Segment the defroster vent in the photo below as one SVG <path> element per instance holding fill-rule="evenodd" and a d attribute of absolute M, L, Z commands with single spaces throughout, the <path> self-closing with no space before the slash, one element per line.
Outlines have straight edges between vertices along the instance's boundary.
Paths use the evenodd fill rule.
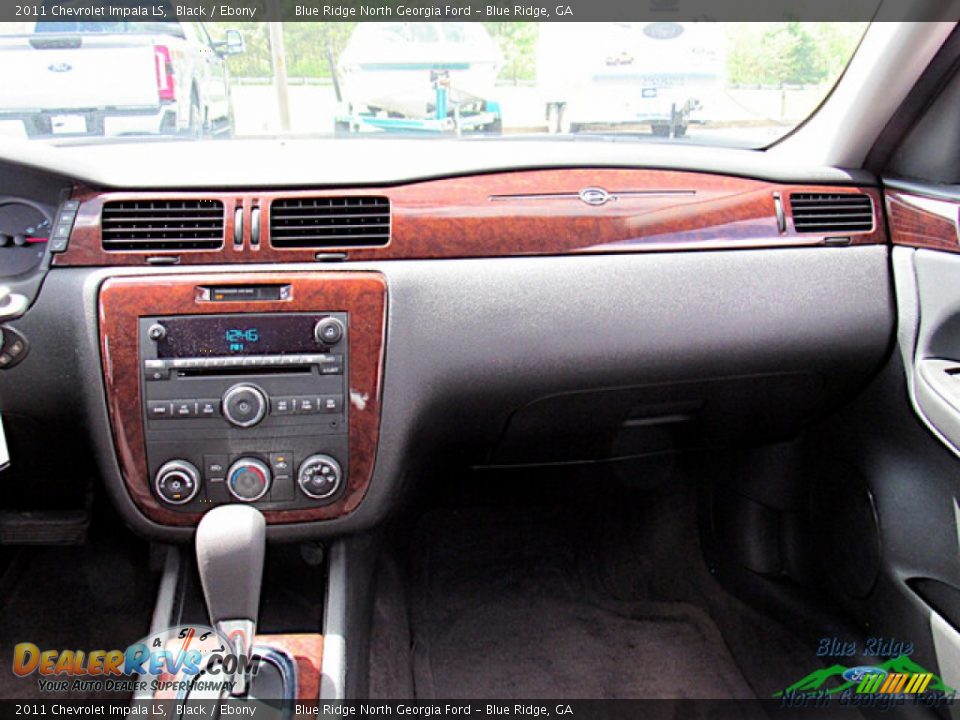
<path fill-rule="evenodd" d="M 270 209 L 270 242 L 272 246 L 282 248 L 319 248 L 386 245 L 390 238 L 390 203 L 388 198 L 380 196 L 347 196 L 342 197 L 290 198 L 273 200 Z"/>
<path fill-rule="evenodd" d="M 106 250 L 144 250 L 216 249 L 222 246 L 224 237 L 224 206 L 221 201 L 198 199 L 182 200 L 138 200 L 106 202 L 102 208 L 101 221 L 102 246 Z"/>
<path fill-rule="evenodd" d="M 869 195 L 853 193 L 792 193 L 790 199 L 794 223 L 797 233 L 843 233 L 869 231 L 873 228 L 874 218 L 872 201 Z"/>

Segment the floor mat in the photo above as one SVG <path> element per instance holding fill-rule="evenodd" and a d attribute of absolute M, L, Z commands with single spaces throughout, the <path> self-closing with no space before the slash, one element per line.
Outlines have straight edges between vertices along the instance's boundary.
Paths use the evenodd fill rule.
<path fill-rule="evenodd" d="M 502 512 L 447 510 L 428 515 L 420 524 L 415 544 L 418 549 L 411 603 L 414 655 L 414 680 L 417 698 L 690 698 L 745 699 L 754 697 L 711 618 L 700 608 L 683 602 L 624 602 L 595 594 L 578 570 L 577 536 L 551 510 L 536 519 L 527 508 L 515 516 Z"/>
<path fill-rule="evenodd" d="M 43 650 L 84 650 L 124 648 L 147 634 L 155 597 L 155 579 L 148 570 L 148 546 L 132 536 L 110 536 L 94 540 L 83 546 L 24 548 L 18 551 L 3 578 L 0 598 L 0 668 L 0 698 L 29 700 L 52 697 L 38 689 L 37 673 L 20 679 L 11 672 L 13 647 L 18 643 L 31 642 Z M 72 692 L 55 694 L 56 699 L 120 699 L 124 694 Z"/>

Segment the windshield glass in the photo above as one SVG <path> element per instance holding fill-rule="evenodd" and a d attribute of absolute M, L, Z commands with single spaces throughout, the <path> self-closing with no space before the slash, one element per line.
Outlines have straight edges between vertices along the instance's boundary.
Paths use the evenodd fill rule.
<path fill-rule="evenodd" d="M 781 138 L 809 116 L 828 95 L 854 53 L 868 23 L 860 22 L 540 22 L 239 22 L 126 22 L 60 21 L 49 17 L 32 22 L 0 22 L 5 89 L 0 96 L 0 134 L 56 143 L 101 142 L 120 137 L 131 139 L 273 136 L 279 135 L 368 137 L 379 134 L 449 137 L 520 136 L 598 138 L 613 136 L 627 140 L 764 147 Z"/>

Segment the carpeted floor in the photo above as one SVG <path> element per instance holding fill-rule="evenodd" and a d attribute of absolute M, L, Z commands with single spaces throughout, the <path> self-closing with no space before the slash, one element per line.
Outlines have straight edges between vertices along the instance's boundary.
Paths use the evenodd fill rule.
<path fill-rule="evenodd" d="M 585 589 L 576 574 L 576 547 L 549 517 L 540 522 L 514 522 L 501 512 L 490 514 L 452 512 L 430 517 L 421 527 L 421 546 L 430 548 L 420 565 L 413 609 L 414 645 L 414 680 L 418 698 L 584 698 L 749 698 L 754 697 L 708 614 L 691 604 L 680 602 L 626 602 L 604 599 Z"/>
<path fill-rule="evenodd" d="M 0 582 L 0 669 L 0 698 L 29 700 L 52 696 L 39 690 L 36 674 L 20 679 L 11 672 L 13 648 L 18 643 L 31 642 L 42 650 L 57 649 L 90 650 L 124 648 L 147 634 L 155 599 L 155 577 L 149 572 L 148 545 L 130 535 L 110 533 L 93 539 L 83 546 L 7 549 L 12 555 Z M 57 699 L 121 699 L 123 694 L 68 692 L 55 694 Z"/>
<path fill-rule="evenodd" d="M 663 492 L 619 494 L 614 486 L 595 489 L 589 502 L 561 491 L 545 501 L 485 505 L 468 500 L 443 504 L 421 516 L 403 549 L 383 565 L 376 605 L 370 662 L 372 698 L 415 697 L 419 699 L 650 698 L 734 700 L 769 697 L 817 665 L 814 652 L 780 625 L 728 594 L 708 571 L 699 547 L 695 495 L 689 486 Z M 488 486 L 490 497 L 506 497 L 510 489 Z"/>

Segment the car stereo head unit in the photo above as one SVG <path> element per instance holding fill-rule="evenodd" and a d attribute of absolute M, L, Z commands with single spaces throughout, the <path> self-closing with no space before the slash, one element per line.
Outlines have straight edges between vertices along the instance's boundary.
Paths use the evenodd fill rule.
<path fill-rule="evenodd" d="M 147 457 L 154 495 L 168 508 L 193 513 L 226 502 L 250 502 L 271 510 L 307 508 L 335 501 L 342 493 L 347 470 L 348 315 L 341 312 L 311 313 L 223 314 L 140 318 L 139 341 Z"/>

